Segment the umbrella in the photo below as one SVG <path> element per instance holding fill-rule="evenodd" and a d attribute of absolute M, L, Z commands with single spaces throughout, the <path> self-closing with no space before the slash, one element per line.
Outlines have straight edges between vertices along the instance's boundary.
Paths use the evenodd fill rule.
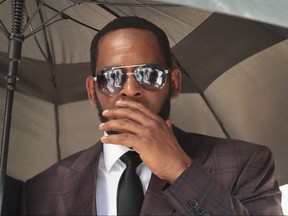
<path fill-rule="evenodd" d="M 160 26 L 167 32 L 175 57 L 175 61 L 183 70 L 183 89 L 180 98 L 173 101 L 172 115 L 177 125 L 188 131 L 223 137 L 235 138 L 267 145 L 272 149 L 276 164 L 276 177 L 281 185 L 287 184 L 287 161 L 286 157 L 288 132 L 288 104 L 286 98 L 288 75 L 288 57 L 287 31 L 286 27 L 277 22 L 265 23 L 194 8 L 178 5 L 176 0 L 173 5 L 157 1 L 82 1 L 70 0 L 48 1 L 9 1 L 1 0 L 0 5 L 0 23 L 2 34 L 0 34 L 0 68 L 1 74 L 0 87 L 1 107 L 4 107 L 4 89 L 9 63 L 7 57 L 9 30 L 12 18 L 11 5 L 15 8 L 14 14 L 24 18 L 19 24 L 23 30 L 24 39 L 19 68 L 17 87 L 14 101 L 7 173 L 24 180 L 32 176 L 65 156 L 94 144 L 100 135 L 97 130 L 99 122 L 95 109 L 86 102 L 85 78 L 89 73 L 89 47 L 92 36 L 108 22 L 117 16 L 134 15 L 144 17 Z M 9 149 L 2 147 L 2 155 Z M 13 76 L 10 80 L 17 81 Z M 22 46 L 16 41 L 16 46 Z M 6 167 L 5 161 L 1 166 Z M 24 8 L 22 15 L 20 8 Z M 0 110 L 4 113 L 4 108 Z"/>

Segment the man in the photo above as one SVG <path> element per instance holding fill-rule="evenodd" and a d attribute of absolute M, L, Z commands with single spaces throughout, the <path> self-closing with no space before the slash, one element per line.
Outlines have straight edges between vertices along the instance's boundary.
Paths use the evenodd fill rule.
<path fill-rule="evenodd" d="M 126 167 L 121 156 L 128 151 L 134 151 L 138 153 L 143 162 L 137 167 L 136 171 L 140 178 L 145 197 L 137 214 L 147 215 L 281 215 L 281 194 L 274 176 L 274 164 L 270 150 L 266 147 L 239 141 L 211 137 L 184 132 L 174 126 L 169 116 L 170 106 L 170 99 L 179 96 L 181 84 L 181 74 L 178 68 L 173 67 L 170 54 L 169 42 L 164 32 L 153 24 L 143 19 L 135 17 L 124 17 L 116 19 L 103 28 L 94 38 L 91 45 L 91 61 L 92 75 L 87 78 L 86 85 L 90 102 L 98 108 L 101 123 L 98 128 L 105 133 L 95 146 L 66 158 L 30 180 L 25 185 L 23 196 L 22 214 L 33 215 L 113 215 L 120 214 L 118 202 L 125 201 L 125 197 L 118 197 L 121 176 Z"/>

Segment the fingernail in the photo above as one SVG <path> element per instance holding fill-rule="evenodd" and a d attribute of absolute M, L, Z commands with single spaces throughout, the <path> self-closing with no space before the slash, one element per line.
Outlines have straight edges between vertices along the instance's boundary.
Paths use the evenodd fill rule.
<path fill-rule="evenodd" d="M 104 115 L 107 114 L 109 110 L 105 110 L 101 113 Z"/>
<path fill-rule="evenodd" d="M 101 123 L 99 126 L 99 128 L 102 128 L 104 125 L 104 123 Z"/>
<path fill-rule="evenodd" d="M 100 139 L 102 142 L 106 140 L 107 136 L 102 136 Z"/>
<path fill-rule="evenodd" d="M 123 103 L 123 100 L 118 100 L 117 102 L 116 100 L 116 105 L 119 105 Z"/>

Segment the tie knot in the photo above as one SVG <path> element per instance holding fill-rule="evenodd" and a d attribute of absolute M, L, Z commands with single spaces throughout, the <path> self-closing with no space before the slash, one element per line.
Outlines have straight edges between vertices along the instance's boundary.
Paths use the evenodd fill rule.
<path fill-rule="evenodd" d="M 125 154 L 120 157 L 120 160 L 126 164 L 126 166 L 133 166 L 135 169 L 142 161 L 138 153 L 134 151 L 129 151 L 125 153 Z"/>

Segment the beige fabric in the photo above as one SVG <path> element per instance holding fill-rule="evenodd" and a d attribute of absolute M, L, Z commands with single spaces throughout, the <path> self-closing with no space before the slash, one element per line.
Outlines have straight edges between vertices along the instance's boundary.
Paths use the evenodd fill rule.
<path fill-rule="evenodd" d="M 55 23 L 46 29 L 49 44 L 52 48 L 51 52 L 53 60 L 57 64 L 66 64 L 84 62 L 89 62 L 89 52 L 90 42 L 95 34 L 95 31 L 74 23 L 72 20 L 63 20 Z M 121 16 L 134 15 L 146 17 L 149 20 L 154 22 L 163 28 L 167 32 L 172 47 L 181 40 L 207 18 L 212 13 L 185 7 L 169 7 L 159 8 L 145 7 L 145 10 L 141 7 L 130 8 L 128 4 L 126 7 L 122 6 L 115 9 Z M 63 12 L 68 15 L 96 29 L 100 29 L 108 22 L 116 18 L 96 4 L 88 3 L 84 3 L 70 8 Z M 35 42 L 33 37 L 29 37 L 23 45 L 22 56 L 40 60 L 45 60 Z M 11 3 L 8 1 L 1 5 L 1 20 L 4 16 L 4 22 L 10 30 L 11 24 Z M 45 2 L 59 10 L 71 5 L 71 0 L 62 0 L 58 1 L 52 0 L 46 0 Z M 3 34 L 0 34 L 0 51 L 7 51 L 8 43 Z M 26 1 L 26 3 L 30 17 L 36 9 L 36 3 L 32 0 Z M 45 52 L 47 51 L 42 30 L 35 35 Z M 42 9 L 45 21 L 55 15 L 55 12 L 44 7 Z M 37 14 L 32 24 L 34 30 L 40 25 L 38 16 Z M 124 2 L 134 4 L 140 2 L 135 0 L 129 0 Z M 26 36 L 29 33 L 30 29 L 28 28 L 25 33 Z M 142 1 L 144 2 L 155 3 L 155 1 Z"/>
<path fill-rule="evenodd" d="M 288 69 L 287 65 L 288 47 L 288 39 L 255 55 L 245 60 L 225 73 L 210 85 L 204 93 L 216 114 L 220 118 L 222 123 L 231 137 L 261 144 L 268 146 L 273 149 L 274 156 L 276 164 L 277 178 L 282 182 L 287 182 L 287 178 L 284 174 L 288 172 L 286 157 L 287 159 L 288 145 L 286 145 L 288 138 L 288 116 L 287 112 L 288 108 L 288 104 L 286 100 L 281 100 L 281 95 L 285 95 L 288 90 Z M 276 53 L 283 53 L 280 56 Z"/>
<path fill-rule="evenodd" d="M 287 18 L 288 2 L 285 0 L 278 0 L 277 2 L 269 0 L 260 0 L 262 1 L 254 0 L 245 1 L 241 0 L 204 0 L 206 1 L 200 0 L 182 0 L 177 2 L 177 3 L 196 8 L 200 8 L 203 10 L 212 11 L 216 11 L 225 14 L 242 17 L 247 19 L 256 20 L 272 24 L 283 26 L 287 28 L 288 27 Z M 160 1 L 173 3 L 176 0 L 158 0 Z"/>
<path fill-rule="evenodd" d="M 12 124 L 10 135 L 10 140 L 8 160 L 7 170 L 8 174 L 16 178 L 24 180 L 43 170 L 57 161 L 56 142 L 55 120 L 54 107 L 51 103 L 21 94 L 16 93 L 13 107 Z M 2 132 L 3 122 L 5 91 L 0 87 L 0 121 L 1 123 L 0 128 Z M 0 137 L 2 141 L 2 134 L 1 132 Z"/>

